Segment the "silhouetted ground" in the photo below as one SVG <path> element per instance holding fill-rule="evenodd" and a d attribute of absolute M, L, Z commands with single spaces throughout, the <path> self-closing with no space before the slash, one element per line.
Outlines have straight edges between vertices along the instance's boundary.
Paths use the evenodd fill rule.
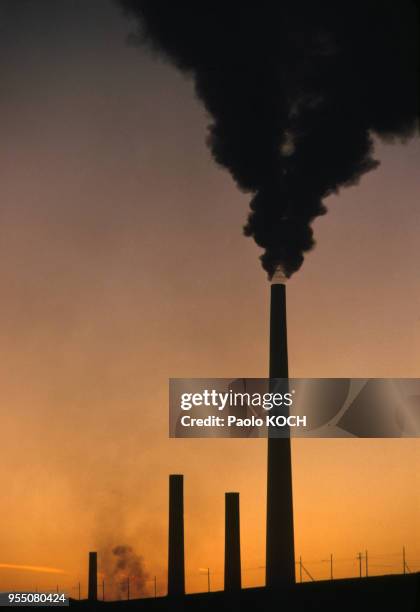
<path fill-rule="evenodd" d="M 115 602 L 92 602 L 71 600 L 71 606 L 91 610 L 99 609 L 132 610 L 164 612 L 169 611 L 203 611 L 231 612 L 237 610 L 254 610 L 258 612 L 277 610 L 282 612 L 295 611 L 313 612 L 318 611 L 361 611 L 369 610 L 375 612 L 390 611 L 405 612 L 420 611 L 420 574 L 410 574 L 374 577 L 359 579 L 348 579 L 298 584 L 286 589 L 270 590 L 262 587 L 245 589 L 235 596 L 228 596 L 223 591 L 218 592 L 188 595 L 178 600 L 165 597 Z"/>

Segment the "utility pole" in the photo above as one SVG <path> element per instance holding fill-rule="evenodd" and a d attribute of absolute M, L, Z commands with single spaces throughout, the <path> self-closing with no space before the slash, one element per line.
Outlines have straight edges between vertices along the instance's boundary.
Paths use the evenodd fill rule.
<path fill-rule="evenodd" d="M 333 556 L 331 552 L 330 557 L 330 579 L 333 580 Z"/>
<path fill-rule="evenodd" d="M 302 575 L 302 558 L 300 555 L 299 560 L 299 568 L 300 582 L 302 583 L 303 580 Z"/>
<path fill-rule="evenodd" d="M 368 577 L 368 552 L 366 549 L 365 554 L 365 567 L 366 577 Z"/>
<path fill-rule="evenodd" d="M 104 602 L 105 600 L 105 581 L 103 578 L 102 585 L 102 598 Z"/>
<path fill-rule="evenodd" d="M 360 551 L 357 556 L 357 557 L 359 561 L 359 577 L 362 578 L 362 554 Z"/>
<path fill-rule="evenodd" d="M 157 595 L 157 578 L 158 577 L 154 576 L 154 596 L 156 599 Z"/>
<path fill-rule="evenodd" d="M 208 591 L 209 593 L 211 589 L 210 586 L 210 568 L 207 568 L 208 585 Z"/>
<path fill-rule="evenodd" d="M 406 559 L 405 550 L 405 546 L 403 546 L 403 573 L 405 576 L 406 572 Z"/>

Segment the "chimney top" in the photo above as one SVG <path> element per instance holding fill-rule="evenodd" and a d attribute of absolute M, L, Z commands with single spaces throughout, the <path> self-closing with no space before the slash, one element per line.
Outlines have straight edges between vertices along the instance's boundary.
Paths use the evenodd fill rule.
<path fill-rule="evenodd" d="M 271 284 L 286 284 L 287 278 L 281 266 L 279 265 L 278 265 L 273 275 L 271 280 Z"/>

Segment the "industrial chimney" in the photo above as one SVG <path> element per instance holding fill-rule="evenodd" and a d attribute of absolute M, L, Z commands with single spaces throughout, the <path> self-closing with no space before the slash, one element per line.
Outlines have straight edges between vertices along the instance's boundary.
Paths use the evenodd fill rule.
<path fill-rule="evenodd" d="M 228 592 L 233 592 L 241 589 L 241 565 L 240 542 L 240 524 L 239 501 L 239 493 L 235 492 L 227 492 L 225 495 L 225 556 L 224 579 L 224 590 Z"/>
<path fill-rule="evenodd" d="M 290 438 L 268 438 L 267 483 L 267 514 L 266 537 L 266 587 L 280 587 L 295 582 L 294 542 L 292 483 L 291 454 L 291 443 Z M 286 320 L 286 278 L 278 268 L 273 278 L 271 288 L 270 326 L 270 379 L 281 378 L 288 379 L 287 335 Z"/>
<path fill-rule="evenodd" d="M 97 552 L 89 552 L 89 560 L 88 583 L 88 599 L 92 601 L 97 601 Z"/>
<path fill-rule="evenodd" d="M 183 498 L 183 475 L 170 475 L 169 480 L 169 543 L 168 566 L 168 596 L 177 596 L 185 594 L 185 579 L 184 556 L 184 521 Z"/>

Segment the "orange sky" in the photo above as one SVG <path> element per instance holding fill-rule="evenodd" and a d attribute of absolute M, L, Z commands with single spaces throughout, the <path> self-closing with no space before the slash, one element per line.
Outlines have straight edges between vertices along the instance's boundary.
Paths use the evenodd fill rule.
<path fill-rule="evenodd" d="M 265 442 L 257 440 L 168 440 L 167 377 L 266 377 L 269 286 L 259 265 L 257 246 L 240 234 L 247 212 L 247 197 L 236 190 L 228 174 L 214 167 L 204 143 L 206 118 L 193 96 L 192 85 L 170 68 L 123 43 L 129 27 L 109 2 L 93 0 L 85 14 L 80 1 L 54 8 L 50 0 L 39 3 L 43 10 L 19 14 L 10 0 L 4 3 L 8 35 L 1 42 L 0 62 L 7 92 L 0 100 L 2 126 L 0 200 L 1 204 L 0 277 L 2 298 L 0 390 L 2 503 L 0 507 L 0 588 L 73 588 L 80 579 L 85 589 L 88 550 L 126 542 L 143 555 L 147 571 L 158 578 L 158 591 L 165 592 L 168 473 L 185 473 L 186 566 L 188 590 L 205 590 L 207 578 L 198 568 L 211 567 L 213 588 L 221 588 L 223 575 L 223 507 L 225 490 L 241 491 L 243 584 L 263 584 L 265 525 Z M 420 344 L 420 285 L 418 272 L 420 216 L 418 204 L 420 145 L 418 140 L 408 145 L 378 146 L 381 168 L 327 203 L 331 212 L 314 224 L 318 246 L 288 286 L 290 373 L 296 377 L 418 377 Z M 296 550 L 315 578 L 327 577 L 330 551 L 336 559 L 335 575 L 357 575 L 356 552 L 369 549 L 372 574 L 401 569 L 401 547 L 406 544 L 408 566 L 420 570 L 419 442 L 415 440 L 301 440 L 293 442 Z M 65 571 L 62 576 L 5 567 L 1 564 L 52 567 Z"/>

